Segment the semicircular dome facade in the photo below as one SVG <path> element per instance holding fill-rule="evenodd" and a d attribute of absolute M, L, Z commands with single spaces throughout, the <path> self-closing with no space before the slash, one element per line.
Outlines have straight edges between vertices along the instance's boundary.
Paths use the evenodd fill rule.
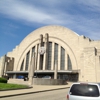
<path fill-rule="evenodd" d="M 34 73 L 35 76 L 40 78 L 46 75 L 53 77 L 51 78 L 65 79 L 71 81 L 85 80 L 86 82 L 86 79 L 89 75 L 87 76 L 84 76 L 85 71 L 89 71 L 85 70 L 87 61 L 85 57 L 87 57 L 88 58 L 86 50 L 89 50 L 95 52 L 94 45 L 95 42 L 84 36 L 80 36 L 74 32 L 69 29 L 65 27 L 52 25 L 53 26 L 45 26 L 37 29 L 32 32 L 22 40 L 22 41 L 13 51 L 8 53 L 7 56 L 7 57 L 11 58 L 12 56 L 13 60 L 14 61 L 10 60 L 14 63 L 10 63 L 13 64 L 9 67 L 10 64 L 7 65 L 8 66 L 8 70 L 7 72 L 10 76 L 17 77 L 21 75 L 24 76 L 22 75 L 29 77 L 29 72 L 30 74 L 31 67 L 33 67 Z M 99 49 L 99 44 L 97 44 L 96 45 Z M 94 73 L 93 75 L 94 77 L 95 72 L 92 73 Z M 84 61 L 85 63 L 82 62 Z M 94 56 L 96 56 L 95 54 Z M 33 64 L 32 62 L 33 60 Z M 87 77 L 85 78 L 83 77 Z M 14 76 L 15 75 L 17 76 Z M 94 82 L 94 79 L 93 80 Z"/>
<path fill-rule="evenodd" d="M 40 46 L 39 45 L 43 46 L 47 49 L 48 47 L 48 51 L 50 47 L 47 46 L 46 48 L 46 40 L 48 43 L 47 42 L 48 46 L 50 43 L 53 47 L 54 48 L 56 44 L 62 51 L 62 47 L 63 48 L 65 53 L 66 53 L 69 58 L 72 58 L 72 62 L 74 62 L 70 64 L 73 65 L 71 64 L 75 65 L 73 66 L 77 71 L 77 62 L 73 51 L 71 47 L 70 47 L 72 40 L 70 42 L 70 38 L 73 37 L 75 37 L 77 39 L 78 37 L 79 36 L 70 30 L 64 27 L 58 26 L 45 26 L 47 27 L 40 28 L 34 31 L 27 36 L 21 43 L 19 49 L 21 51 L 19 51 L 21 55 L 20 56 L 18 63 L 17 68 L 20 69 L 21 64 L 26 54 L 32 50 L 32 48 L 39 49 Z M 52 63 L 51 61 L 52 64 L 56 61 L 52 59 Z M 53 64 L 51 68 L 54 69 L 53 66 L 54 66 Z M 60 69 L 60 63 L 59 65 L 59 71 Z M 63 70 L 66 68 L 66 70 L 68 66 L 65 67 L 64 65 L 65 68 Z M 39 53 L 35 51 L 33 51 L 36 53 Z M 59 60 L 57 59 L 56 59 L 57 61 Z M 67 39 L 67 44 L 66 42 Z M 45 60 L 45 55 L 44 58 Z M 74 41 L 73 42 L 74 44 Z M 67 61 L 67 58 L 66 59 Z M 65 65 L 65 62 L 64 63 Z"/>

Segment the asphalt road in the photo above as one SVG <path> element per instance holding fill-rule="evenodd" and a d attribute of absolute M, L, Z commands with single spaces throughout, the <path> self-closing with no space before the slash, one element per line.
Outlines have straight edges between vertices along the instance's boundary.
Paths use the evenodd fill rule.
<path fill-rule="evenodd" d="M 56 90 L 44 92 L 36 93 L 24 95 L 15 96 L 11 97 L 0 98 L 0 100 L 66 100 L 66 96 L 68 89 L 59 89 L 61 90 Z"/>

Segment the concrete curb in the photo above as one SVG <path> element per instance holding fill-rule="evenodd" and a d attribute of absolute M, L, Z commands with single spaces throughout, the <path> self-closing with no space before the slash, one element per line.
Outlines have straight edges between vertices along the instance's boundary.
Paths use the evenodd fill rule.
<path fill-rule="evenodd" d="M 4 96 L 0 96 L 0 98 L 2 98 L 14 96 L 22 95 L 35 93 L 43 92 L 56 90 L 65 89 L 70 87 L 63 87 L 65 88 L 60 88 L 47 90 L 43 90 L 31 92 L 29 92 L 17 94 L 8 95 Z"/>

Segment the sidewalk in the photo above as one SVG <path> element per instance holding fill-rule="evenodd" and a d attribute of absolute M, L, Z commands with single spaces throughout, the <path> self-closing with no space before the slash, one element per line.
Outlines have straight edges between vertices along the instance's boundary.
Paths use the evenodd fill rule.
<path fill-rule="evenodd" d="M 69 88 L 72 83 L 68 83 L 68 85 L 33 85 L 33 88 L 27 89 L 14 90 L 4 91 L 0 91 L 0 98 L 14 96 L 21 95 L 35 93 L 39 92 L 50 91 L 60 89 L 62 89 Z"/>

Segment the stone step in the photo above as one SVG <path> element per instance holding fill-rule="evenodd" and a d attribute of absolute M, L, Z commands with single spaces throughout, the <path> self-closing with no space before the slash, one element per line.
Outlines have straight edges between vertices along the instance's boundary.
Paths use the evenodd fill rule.
<path fill-rule="evenodd" d="M 8 83 L 17 84 L 21 84 L 28 85 L 28 81 L 24 81 L 24 79 L 10 79 L 9 78 Z"/>

